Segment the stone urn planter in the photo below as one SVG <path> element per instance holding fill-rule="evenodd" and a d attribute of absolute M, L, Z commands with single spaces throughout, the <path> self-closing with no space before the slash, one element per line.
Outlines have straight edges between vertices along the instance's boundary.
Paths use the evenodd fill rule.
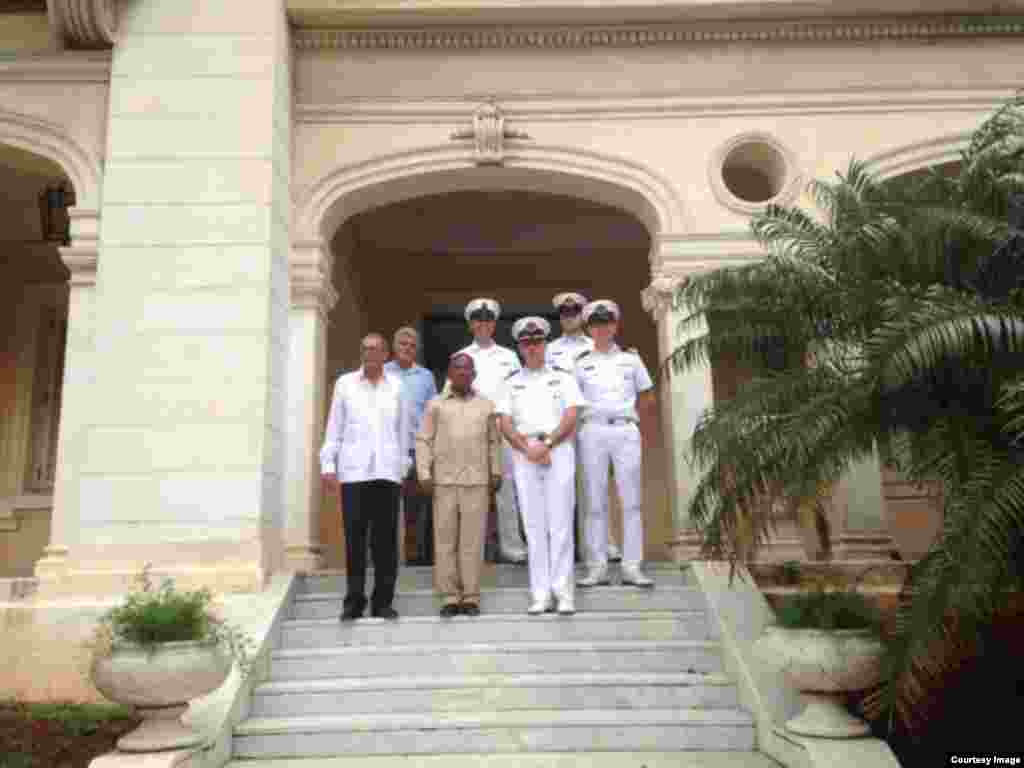
<path fill-rule="evenodd" d="M 868 688 L 880 681 L 882 644 L 868 629 L 830 630 L 769 626 L 755 644 L 753 653 L 764 663 L 778 668 L 789 683 L 806 697 L 806 709 L 785 723 L 788 731 L 805 736 L 832 738 L 849 738 L 867 735 L 871 729 L 865 721 L 849 713 L 844 704 L 844 693 Z"/>
<path fill-rule="evenodd" d="M 123 643 L 115 644 L 109 654 L 95 657 L 90 672 L 95 687 L 107 698 L 116 703 L 133 706 L 144 719 L 138 728 L 118 740 L 118 748 L 127 752 L 149 752 L 184 748 L 197 745 L 201 739 L 200 735 L 186 726 L 180 719 L 190 700 L 211 693 L 223 684 L 232 668 L 233 658 L 218 642 L 169 642 L 146 646 Z"/>

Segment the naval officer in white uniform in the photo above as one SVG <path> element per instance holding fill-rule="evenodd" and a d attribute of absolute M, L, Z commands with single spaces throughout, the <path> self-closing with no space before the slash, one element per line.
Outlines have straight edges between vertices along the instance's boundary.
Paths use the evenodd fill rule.
<path fill-rule="evenodd" d="M 561 336 L 546 345 L 546 364 L 572 372 L 577 358 L 584 353 L 592 351 L 594 347 L 593 341 L 584 331 L 582 312 L 588 300 L 584 295 L 574 292 L 565 292 L 554 295 L 552 303 L 559 314 L 559 321 L 562 332 Z M 578 544 L 582 547 L 585 541 L 584 520 L 586 507 L 585 496 L 586 490 L 579 449 L 577 444 L 577 515 L 576 532 Z M 608 559 L 613 562 L 621 561 L 621 551 L 616 543 L 611 524 L 608 528 Z"/>
<path fill-rule="evenodd" d="M 473 358 L 476 375 L 473 385 L 474 391 L 496 403 L 500 396 L 504 380 L 522 366 L 515 351 L 495 343 L 493 338 L 501 309 L 499 302 L 489 298 L 475 298 L 465 306 L 464 316 L 474 337 L 474 342 L 455 354 L 467 354 Z M 500 488 L 495 495 L 500 559 L 520 564 L 526 560 L 527 550 L 519 527 L 519 511 L 512 469 L 512 449 L 503 440 L 502 472 L 503 478 Z"/>
<path fill-rule="evenodd" d="M 643 587 L 652 587 L 654 582 L 641 571 L 643 556 L 642 484 L 640 415 L 649 422 L 654 405 L 653 382 L 638 353 L 622 351 L 614 341 L 621 315 L 618 305 L 609 299 L 590 302 L 584 309 L 583 318 L 595 346 L 594 350 L 577 358 L 574 373 L 587 405 L 578 434 L 578 443 L 583 465 L 588 509 L 585 521 L 588 574 L 577 583 L 581 588 L 609 583 L 607 542 L 609 465 L 614 465 L 614 476 L 623 512 L 623 554 L 621 570 L 623 583 Z"/>
<path fill-rule="evenodd" d="M 584 403 L 575 379 L 570 373 L 545 365 L 545 343 L 550 330 L 549 322 L 539 317 L 525 317 L 514 323 L 513 334 L 525 362 L 525 367 L 508 377 L 496 409 L 502 431 L 514 449 L 512 463 L 527 535 L 531 600 L 528 611 L 532 615 L 546 612 L 555 601 L 559 614 L 574 614 L 574 547 L 573 510 L 575 498 L 575 452 L 573 436 L 577 411 Z"/>

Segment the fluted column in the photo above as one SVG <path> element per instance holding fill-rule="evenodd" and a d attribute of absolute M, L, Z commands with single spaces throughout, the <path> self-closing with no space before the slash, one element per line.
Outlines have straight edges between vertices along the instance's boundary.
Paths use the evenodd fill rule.
<path fill-rule="evenodd" d="M 63 262 L 70 270 L 67 331 L 57 451 L 56 472 L 49 544 L 44 548 L 44 556 L 36 563 L 35 572 L 45 592 L 47 587 L 58 587 L 67 576 L 69 550 L 78 539 L 80 509 L 78 468 L 81 459 L 83 423 L 91 398 L 94 364 L 94 308 L 96 277 L 98 264 L 98 212 L 70 209 L 72 244 L 59 249 Z"/>
<path fill-rule="evenodd" d="M 289 346 L 286 387 L 287 391 L 285 442 L 285 568 L 308 573 L 322 566 L 318 519 L 321 502 L 318 451 L 324 425 L 326 334 L 327 315 L 337 300 L 337 293 L 331 283 L 333 259 L 328 246 L 321 242 L 297 243 L 292 248 L 289 267 L 290 281 Z"/>
<path fill-rule="evenodd" d="M 663 380 L 661 396 L 663 428 L 666 439 L 666 458 L 669 463 L 667 476 L 673 490 L 671 504 L 676 536 L 671 547 L 675 558 L 679 562 L 695 559 L 700 555 L 700 540 L 687 511 L 701 474 L 692 462 L 691 439 L 701 415 L 713 402 L 711 366 L 706 362 L 679 373 L 673 372 Z M 688 314 L 687 308 L 673 299 L 684 275 L 656 275 L 642 296 L 643 306 L 653 317 L 657 327 L 659 346 L 659 360 L 666 361 L 674 350 L 691 338 L 702 335 L 705 331 L 703 325 L 689 329 L 684 334 L 679 331 L 679 321 Z"/>

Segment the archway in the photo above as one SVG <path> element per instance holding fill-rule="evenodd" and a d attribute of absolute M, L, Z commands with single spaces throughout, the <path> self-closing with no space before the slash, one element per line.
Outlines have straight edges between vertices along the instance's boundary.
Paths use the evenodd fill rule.
<path fill-rule="evenodd" d="M 577 175 L 548 167 L 474 167 L 463 156 L 460 168 L 441 168 L 429 173 L 403 175 L 382 160 L 376 172 L 357 171 L 325 178 L 309 195 L 298 230 L 328 243 L 333 257 L 332 283 L 340 298 L 329 316 L 326 393 L 337 374 L 358 365 L 358 339 L 371 329 L 390 335 L 399 325 L 418 325 L 428 338 L 443 321 L 452 340 L 459 335 L 462 305 L 473 296 L 494 295 L 510 313 L 551 311 L 551 297 L 562 290 L 580 290 L 593 298 L 608 297 L 620 302 L 625 316 L 624 343 L 637 348 L 652 369 L 660 357 L 654 322 L 642 309 L 640 295 L 650 280 L 650 254 L 665 226 L 679 226 L 681 210 L 660 180 L 614 184 L 606 167 L 599 175 Z M 647 448 L 646 481 L 647 556 L 666 560 L 674 533 L 666 488 L 664 442 L 660 432 Z M 340 565 L 341 541 L 336 499 L 324 498 L 319 523 L 319 537 L 327 565 Z M 639 190 L 661 189 L 652 200 Z M 468 343 L 468 333 L 450 343 Z M 371 183 L 360 187 L 353 175 Z"/>
<path fill-rule="evenodd" d="M 24 149 L 33 142 L 0 143 L 0 217 L 5 222 L 0 270 L 0 442 L 0 577 L 29 577 L 50 540 L 54 488 L 57 466 L 57 444 L 68 314 L 68 271 L 57 249 L 69 241 L 71 224 L 68 208 L 73 205 L 77 190 L 63 167 L 50 158 Z M 0 141 L 5 126 L 0 118 Z"/>

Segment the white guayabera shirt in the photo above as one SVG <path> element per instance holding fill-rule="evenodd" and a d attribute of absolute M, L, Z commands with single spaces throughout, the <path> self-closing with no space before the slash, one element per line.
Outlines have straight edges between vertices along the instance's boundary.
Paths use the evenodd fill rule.
<path fill-rule="evenodd" d="M 411 465 L 409 438 L 411 431 L 411 410 L 402 397 L 402 382 L 397 376 L 384 372 L 376 385 L 372 385 L 361 368 L 339 377 L 335 385 L 323 445 L 320 452 L 321 470 L 324 475 L 335 473 L 341 483 L 385 480 L 400 483 Z"/>

